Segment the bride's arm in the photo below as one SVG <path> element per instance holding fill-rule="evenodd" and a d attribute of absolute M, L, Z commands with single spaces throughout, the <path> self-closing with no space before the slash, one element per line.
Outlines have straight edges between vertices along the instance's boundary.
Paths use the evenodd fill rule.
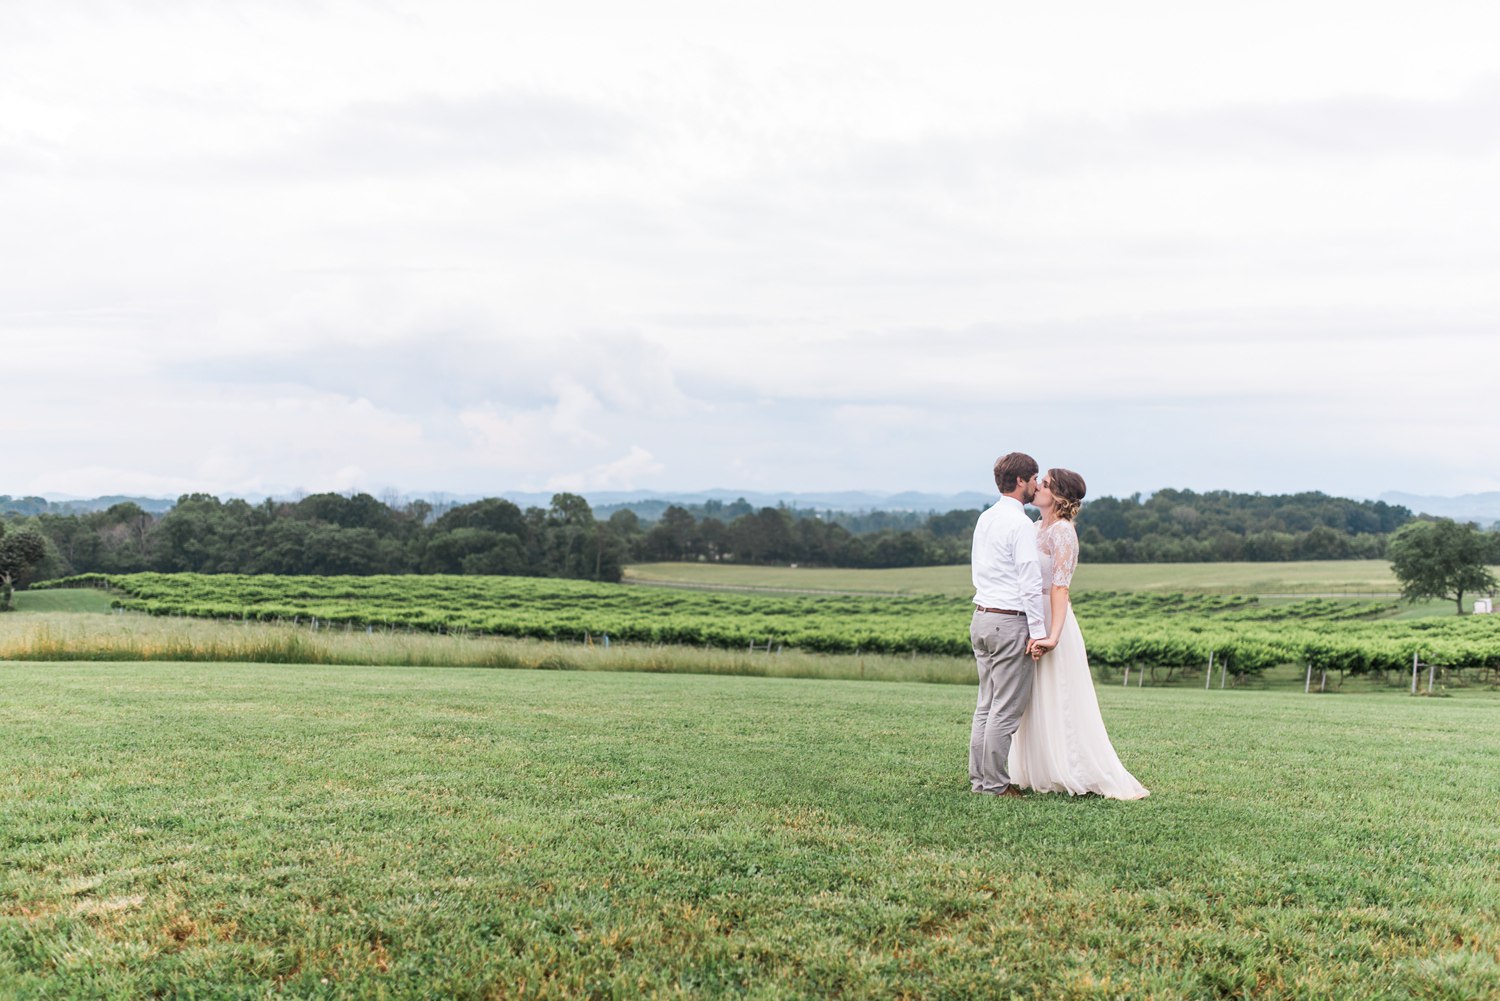
<path fill-rule="evenodd" d="M 1050 594 L 1050 615 L 1052 626 L 1049 634 L 1045 639 L 1034 641 L 1031 646 L 1034 659 L 1038 659 L 1044 654 L 1055 648 L 1060 641 L 1062 630 L 1069 608 L 1069 587 L 1053 585 Z"/>
<path fill-rule="evenodd" d="M 1068 586 L 1060 586 L 1054 585 L 1050 593 L 1050 606 L 1052 627 L 1047 638 L 1051 646 L 1055 646 L 1060 640 L 1064 624 L 1069 610 L 1070 590 Z"/>
<path fill-rule="evenodd" d="M 1078 556 L 1078 542 L 1075 530 L 1070 522 L 1064 521 L 1053 531 L 1054 568 L 1050 595 L 1051 611 L 1051 627 L 1047 639 L 1036 641 L 1032 644 L 1033 655 L 1037 658 L 1056 647 L 1060 640 L 1069 609 L 1071 580 L 1076 568 Z"/>

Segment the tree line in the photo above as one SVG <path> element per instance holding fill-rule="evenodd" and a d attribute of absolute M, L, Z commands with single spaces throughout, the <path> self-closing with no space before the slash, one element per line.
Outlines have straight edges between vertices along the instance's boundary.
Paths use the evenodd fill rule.
<path fill-rule="evenodd" d="M 1415 517 L 1409 509 L 1381 501 L 1358 501 L 1317 492 L 1271 495 L 1163 489 L 1144 499 L 1138 494 L 1122 499 L 1105 496 L 1085 503 L 1078 517 L 1081 557 L 1093 563 L 1325 560 L 1385 558 L 1389 535 Z"/>
<path fill-rule="evenodd" d="M 0 543 L 0 571 L 23 581 L 81 573 L 175 572 L 309 574 L 315 575 L 405 573 L 502 574 L 618 581 L 624 564 L 635 561 L 701 561 L 853 567 L 897 567 L 966 563 L 978 509 L 925 514 L 864 512 L 847 518 L 815 510 L 713 503 L 694 510 L 669 504 L 654 521 L 623 508 L 600 520 L 583 496 L 559 492 L 547 507 L 522 508 L 505 499 L 490 498 L 436 512 L 426 500 L 393 505 L 364 494 L 321 493 L 293 501 L 222 500 L 207 494 L 185 495 L 165 514 L 150 513 L 134 502 L 121 502 L 101 511 L 9 516 L 10 537 Z M 1414 519 L 1406 508 L 1312 493 L 1270 496 L 1165 489 L 1149 497 L 1099 498 L 1085 504 L 1078 518 L 1082 557 L 1087 562 L 1147 562 L 1384 558 L 1391 534 Z"/>
<path fill-rule="evenodd" d="M 323 493 L 292 502 L 227 500 L 204 494 L 185 495 L 166 514 L 154 515 L 129 502 L 105 510 L 78 514 L 45 514 L 11 521 L 12 528 L 40 536 L 46 551 L 25 573 L 30 580 L 90 572 L 125 573 L 142 571 L 311 575 L 355 575 L 416 573 L 491 574 L 619 580 L 626 549 L 607 524 L 596 521 L 584 497 L 557 493 L 548 507 L 522 509 L 507 500 L 489 499 L 453 508 L 434 518 L 431 504 L 420 500 L 394 508 L 369 495 Z"/>
<path fill-rule="evenodd" d="M 13 570 L 22 581 L 85 573 L 173 572 L 336 575 L 424 573 L 520 575 L 618 581 L 625 562 L 637 560 L 699 560 L 891 567 L 965 561 L 975 512 L 934 517 L 921 531 L 882 530 L 859 535 L 814 517 L 795 518 L 784 508 L 753 509 L 727 522 L 669 506 L 654 524 L 625 509 L 600 521 L 582 496 L 559 492 L 547 508 L 523 508 L 494 497 L 436 512 L 426 500 L 393 506 L 369 496 L 323 493 L 292 502 L 227 500 L 204 494 L 183 495 L 169 512 L 157 516 L 128 501 L 100 511 L 8 518 L 13 537 L 28 544 Z"/>
<path fill-rule="evenodd" d="M 1078 518 L 1082 560 L 1099 563 L 1327 560 L 1384 558 L 1390 534 L 1415 518 L 1410 510 L 1380 501 L 1357 501 L 1314 492 L 1285 495 L 1265 495 L 1168 489 L 1149 496 L 1104 497 L 1084 503 Z M 633 560 L 723 560 L 758 563 L 787 562 L 850 567 L 883 567 L 967 562 L 973 527 L 981 511 L 965 509 L 923 515 L 907 512 L 862 512 L 854 514 L 804 509 L 764 508 L 757 512 L 709 502 L 717 508 L 669 506 L 639 535 L 631 531 Z M 718 517 L 719 510 L 735 515 L 732 521 Z"/>

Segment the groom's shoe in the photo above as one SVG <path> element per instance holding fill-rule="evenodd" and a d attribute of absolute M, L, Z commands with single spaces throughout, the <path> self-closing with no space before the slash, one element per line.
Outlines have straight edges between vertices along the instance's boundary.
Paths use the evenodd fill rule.
<path fill-rule="evenodd" d="M 989 796 L 1011 798 L 1022 798 L 1023 794 L 1013 784 L 1000 791 L 977 789 L 973 790 L 974 792 Z"/>

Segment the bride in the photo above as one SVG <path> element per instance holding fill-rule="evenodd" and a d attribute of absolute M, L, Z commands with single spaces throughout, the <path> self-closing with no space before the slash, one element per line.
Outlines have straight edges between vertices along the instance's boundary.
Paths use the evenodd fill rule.
<path fill-rule="evenodd" d="M 1069 602 L 1069 586 L 1077 563 L 1079 542 L 1072 521 L 1087 490 L 1082 476 L 1069 470 L 1054 467 L 1040 480 L 1033 504 L 1043 513 L 1037 536 L 1046 601 L 1048 637 L 1032 644 L 1033 657 L 1038 659 L 1030 704 L 1018 727 L 1009 753 L 1009 771 L 1014 785 L 1043 792 L 1093 793 L 1113 799 L 1141 799 L 1150 794 L 1122 765 L 1108 737 L 1098 705 L 1083 639 Z"/>

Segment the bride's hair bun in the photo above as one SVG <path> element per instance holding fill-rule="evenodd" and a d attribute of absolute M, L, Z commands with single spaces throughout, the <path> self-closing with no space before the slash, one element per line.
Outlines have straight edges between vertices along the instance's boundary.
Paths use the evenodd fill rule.
<path fill-rule="evenodd" d="M 1086 494 L 1086 485 L 1082 476 L 1076 472 L 1061 468 L 1048 469 L 1048 485 L 1053 495 L 1058 517 L 1071 521 L 1075 518 Z"/>

